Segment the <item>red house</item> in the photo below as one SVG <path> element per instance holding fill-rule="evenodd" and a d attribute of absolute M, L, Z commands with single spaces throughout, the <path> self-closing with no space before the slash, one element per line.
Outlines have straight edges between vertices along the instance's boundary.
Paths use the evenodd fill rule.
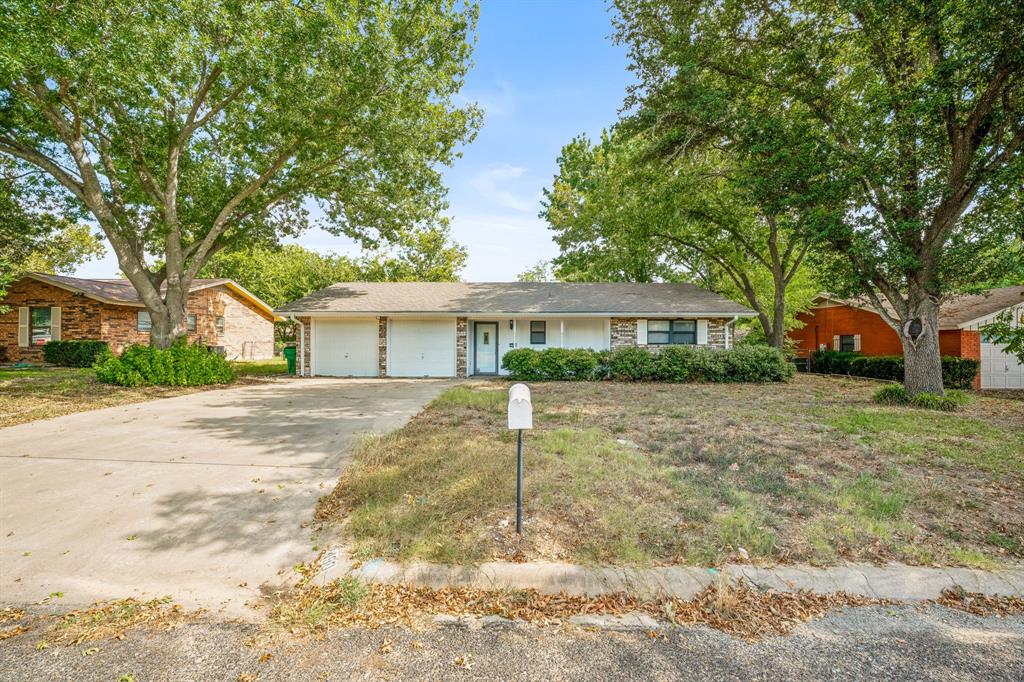
<path fill-rule="evenodd" d="M 989 342 L 979 331 L 980 327 L 991 322 L 1002 312 L 1012 310 L 1017 324 L 1024 324 L 1024 286 L 995 289 L 983 295 L 961 296 L 941 305 L 939 316 L 939 342 L 942 355 L 972 358 L 980 362 L 979 374 L 975 380 L 975 388 L 1024 389 L 1024 366 L 1001 345 Z M 820 293 L 811 309 L 797 316 L 803 327 L 789 331 L 788 337 L 795 344 L 799 358 L 808 358 L 815 350 L 824 349 L 858 352 L 868 355 L 902 355 L 902 346 L 896 333 L 868 303 L 842 299 Z"/>

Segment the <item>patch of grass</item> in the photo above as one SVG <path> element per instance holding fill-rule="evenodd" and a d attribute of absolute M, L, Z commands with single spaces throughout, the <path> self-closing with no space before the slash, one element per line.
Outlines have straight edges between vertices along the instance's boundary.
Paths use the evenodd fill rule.
<path fill-rule="evenodd" d="M 237 377 L 257 377 L 287 375 L 287 361 L 281 356 L 265 360 L 253 360 L 231 361 L 230 363 Z"/>
<path fill-rule="evenodd" d="M 272 614 L 272 622 L 290 631 L 302 630 L 321 631 L 331 622 L 337 620 L 340 614 L 352 612 L 369 596 L 371 590 L 366 583 L 352 576 L 344 576 L 320 588 L 309 588 L 299 591 L 289 599 L 283 599 L 275 607 Z"/>
<path fill-rule="evenodd" d="M 55 367 L 0 371 L 0 427 L 10 426 L 31 421 L 61 416 L 66 414 L 187 393 L 190 389 L 162 387 L 130 388 L 114 387 L 98 383 L 91 368 L 59 368 Z"/>
<path fill-rule="evenodd" d="M 986 541 L 990 544 L 1003 549 L 1012 554 L 1019 555 L 1024 555 L 1024 546 L 1015 539 L 997 531 L 990 531 L 986 537 Z"/>
<path fill-rule="evenodd" d="M 993 570 L 999 567 L 999 563 L 977 549 L 960 547 L 951 549 L 950 554 L 952 558 L 957 564 L 973 568 L 985 570 Z"/>
<path fill-rule="evenodd" d="M 890 453 L 906 456 L 914 460 L 934 460 L 943 458 L 957 464 L 964 464 L 994 473 L 1008 472 L 1019 473 L 1024 472 L 1024 433 L 1002 428 L 978 418 L 958 415 L 932 413 L 915 410 L 876 408 L 836 411 L 826 420 L 829 425 L 855 437 L 862 443 Z"/>
<path fill-rule="evenodd" d="M 515 434 L 505 427 L 506 382 L 463 384 L 445 392 L 402 430 L 363 442 L 337 490 L 320 504 L 318 521 L 340 521 L 359 558 L 384 557 L 458 563 L 520 558 L 628 565 L 690 564 L 713 565 L 745 558 L 758 562 L 904 561 L 909 563 L 970 565 L 1006 561 L 1024 520 L 1018 492 L 1024 483 L 1024 403 L 976 396 L 964 410 L 955 414 L 871 405 L 872 383 L 803 374 L 787 384 L 770 386 L 546 383 L 533 386 L 534 426 L 525 439 L 524 536 L 513 533 L 515 501 Z"/>

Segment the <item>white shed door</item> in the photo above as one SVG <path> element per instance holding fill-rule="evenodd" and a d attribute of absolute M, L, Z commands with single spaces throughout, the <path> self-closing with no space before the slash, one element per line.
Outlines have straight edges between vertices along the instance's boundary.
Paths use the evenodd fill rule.
<path fill-rule="evenodd" d="M 1024 389 L 1024 368 L 1015 355 L 1005 352 L 1002 344 L 982 342 L 980 347 L 981 359 L 981 389 Z"/>
<path fill-rule="evenodd" d="M 359 320 L 315 320 L 313 326 L 313 374 L 325 376 L 378 376 L 378 324 L 376 319 Z"/>
<path fill-rule="evenodd" d="M 456 324 L 454 319 L 413 319 L 391 318 L 390 323 L 389 350 L 389 375 L 397 377 L 451 377 L 456 375 L 455 359 L 456 351 Z"/>

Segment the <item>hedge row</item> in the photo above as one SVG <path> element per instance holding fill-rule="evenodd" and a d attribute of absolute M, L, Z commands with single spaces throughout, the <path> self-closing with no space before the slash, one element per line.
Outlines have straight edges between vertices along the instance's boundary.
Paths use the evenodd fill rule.
<path fill-rule="evenodd" d="M 509 372 L 512 379 L 528 381 L 604 380 L 682 382 L 771 382 L 788 380 L 794 374 L 794 367 L 779 350 L 764 346 L 743 346 L 725 350 L 686 346 L 667 346 L 655 352 L 636 346 L 609 351 L 551 348 L 539 351 L 527 348 L 513 349 L 504 355 L 501 366 Z"/>
<path fill-rule="evenodd" d="M 911 396 L 907 391 L 905 387 L 899 384 L 892 384 L 881 387 L 873 396 L 874 402 L 886 405 L 894 405 L 907 406 L 944 411 L 955 411 L 969 402 L 967 394 L 954 390 L 949 390 L 943 395 L 926 392 L 921 392 Z"/>
<path fill-rule="evenodd" d="M 159 349 L 146 345 L 135 344 L 128 347 L 120 357 L 111 355 L 95 365 L 96 378 L 104 383 L 126 386 L 159 385 L 174 386 L 191 386 L 229 383 L 235 378 L 234 371 L 228 362 L 222 355 L 199 344 L 190 345 L 183 338 L 167 349 Z"/>
<path fill-rule="evenodd" d="M 108 342 L 97 340 L 68 340 L 64 341 L 49 341 L 43 345 L 43 355 L 45 362 L 55 365 L 71 367 L 90 367 L 99 360 L 110 354 Z"/>
<path fill-rule="evenodd" d="M 900 356 L 867 356 L 856 353 L 825 350 L 815 352 L 812 358 L 811 370 L 815 372 L 827 374 L 839 374 L 897 381 L 902 382 L 904 378 L 904 359 Z M 942 356 L 943 385 L 948 388 L 961 389 L 970 389 L 978 369 L 978 361 L 968 358 Z"/>

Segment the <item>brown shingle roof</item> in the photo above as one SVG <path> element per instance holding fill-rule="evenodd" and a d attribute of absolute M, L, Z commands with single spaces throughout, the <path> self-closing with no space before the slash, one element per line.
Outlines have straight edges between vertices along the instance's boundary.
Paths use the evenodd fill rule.
<path fill-rule="evenodd" d="M 527 283 L 401 282 L 379 283 L 353 282 L 336 284 L 281 307 L 277 314 L 297 314 L 314 312 L 355 313 L 548 314 L 713 314 L 753 316 L 749 309 L 717 294 L 687 283 Z"/>
<path fill-rule="evenodd" d="M 63 288 L 75 291 L 85 295 L 112 303 L 131 305 L 139 305 L 143 304 L 133 285 L 127 279 L 89 279 L 41 273 L 29 273 L 29 277 Z M 231 282 L 229 279 L 194 279 L 189 291 L 194 291 Z"/>

